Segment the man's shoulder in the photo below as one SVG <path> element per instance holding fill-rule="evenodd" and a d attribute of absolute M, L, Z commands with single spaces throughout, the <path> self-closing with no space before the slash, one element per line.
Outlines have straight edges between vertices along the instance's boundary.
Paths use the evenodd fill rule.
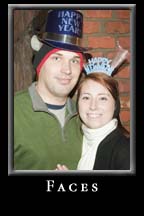
<path fill-rule="evenodd" d="M 25 105 L 31 103 L 31 100 L 28 89 L 25 89 L 25 90 L 17 92 L 14 96 L 14 104 L 17 106 L 23 106 L 21 105 L 25 106 L 27 106 Z"/>
<path fill-rule="evenodd" d="M 29 94 L 28 89 L 24 89 L 26 90 L 19 91 L 14 94 L 14 98 L 15 100 L 19 100 L 20 99 L 28 96 Z"/>

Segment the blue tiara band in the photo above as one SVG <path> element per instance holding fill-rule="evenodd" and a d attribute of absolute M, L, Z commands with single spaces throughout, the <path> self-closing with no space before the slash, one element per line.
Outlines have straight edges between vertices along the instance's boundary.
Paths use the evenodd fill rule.
<path fill-rule="evenodd" d="M 86 72 L 86 74 L 88 74 L 96 72 L 101 72 L 106 74 L 110 76 L 111 76 L 112 73 L 114 69 L 115 68 L 111 67 L 110 62 L 113 61 L 109 59 L 104 57 L 95 57 L 90 59 L 89 59 L 87 64 L 84 65 L 84 68 Z"/>

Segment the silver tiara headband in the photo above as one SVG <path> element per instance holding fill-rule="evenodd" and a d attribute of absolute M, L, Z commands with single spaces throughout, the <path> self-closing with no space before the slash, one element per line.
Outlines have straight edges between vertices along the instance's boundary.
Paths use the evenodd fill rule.
<path fill-rule="evenodd" d="M 110 76 L 111 76 L 112 73 L 114 69 L 115 68 L 111 67 L 110 62 L 113 61 L 109 59 L 104 57 L 95 57 L 90 59 L 89 59 L 87 64 L 83 66 L 85 67 L 84 68 L 87 74 L 89 74 L 95 72 L 100 72 L 105 73 Z"/>
<path fill-rule="evenodd" d="M 106 74 L 110 76 L 111 76 L 115 68 L 117 68 L 127 57 L 129 52 L 127 51 L 129 50 L 124 49 L 120 46 L 118 40 L 117 43 L 117 49 L 118 47 L 116 55 L 113 60 L 109 59 L 105 57 L 96 57 L 89 59 L 87 64 L 84 65 L 84 68 L 86 72 L 86 74 L 88 74 L 96 72 L 101 72 Z"/>

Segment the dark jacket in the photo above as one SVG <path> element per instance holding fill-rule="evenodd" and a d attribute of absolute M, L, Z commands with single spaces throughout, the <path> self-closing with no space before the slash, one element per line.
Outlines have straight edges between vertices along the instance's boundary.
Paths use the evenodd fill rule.
<path fill-rule="evenodd" d="M 120 130 L 118 128 L 113 131 L 99 144 L 98 148 L 94 165 L 93 170 L 129 170 L 130 168 L 130 139 L 124 136 Z"/>

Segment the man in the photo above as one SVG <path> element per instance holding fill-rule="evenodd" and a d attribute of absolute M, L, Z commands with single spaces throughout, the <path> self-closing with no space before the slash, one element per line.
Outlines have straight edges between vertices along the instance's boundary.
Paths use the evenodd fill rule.
<path fill-rule="evenodd" d="M 75 118 L 76 112 L 75 104 L 72 101 L 68 96 L 69 94 L 77 83 L 83 66 L 83 57 L 82 53 L 87 50 L 81 47 L 80 45 L 82 34 L 83 17 L 81 13 L 74 10 L 61 9 L 49 11 L 46 28 L 47 34 L 47 38 L 43 39 L 39 39 L 40 49 L 37 53 L 34 60 L 34 67 L 37 71 L 38 81 L 33 83 L 28 90 L 16 94 L 14 101 L 14 169 L 19 170 L 54 170 L 58 163 L 63 164 L 67 164 L 69 168 L 75 170 L 81 154 L 81 145 L 82 141 L 78 128 L 79 126 Z"/>

